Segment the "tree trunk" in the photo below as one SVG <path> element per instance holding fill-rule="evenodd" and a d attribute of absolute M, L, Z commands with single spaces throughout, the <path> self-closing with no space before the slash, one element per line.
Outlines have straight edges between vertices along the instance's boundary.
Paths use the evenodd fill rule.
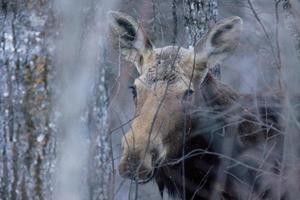
<path fill-rule="evenodd" d="M 0 193 L 1 199 L 45 199 L 45 195 L 51 194 L 51 165 L 54 153 L 54 143 L 50 119 L 51 107 L 51 95 L 49 83 L 52 69 L 51 58 L 52 53 L 48 45 L 54 34 L 50 30 L 53 26 L 52 5 L 47 1 L 22 1 L 12 0 L 6 1 L 1 1 L 0 21 L 1 25 L 0 34 L 1 39 L 0 54 L 0 107 L 1 111 L 0 118 L 0 178 Z"/>
<path fill-rule="evenodd" d="M 110 162 L 110 145 L 106 126 L 106 118 L 107 100 L 105 82 L 105 73 L 103 61 L 104 37 L 99 33 L 104 33 L 105 7 L 98 6 L 103 2 L 96 3 L 92 0 L 86 1 L 76 1 L 72 4 L 68 1 L 34 0 L 1 0 L 0 5 L 0 76 L 0 199 L 6 200 L 25 199 L 62 199 L 71 192 L 81 195 L 75 199 L 108 199 L 109 193 L 109 183 L 111 167 Z M 75 186 L 80 186 L 81 189 L 62 187 L 69 180 L 76 180 Z M 74 158 L 75 163 L 68 163 L 70 157 Z M 78 13 L 72 10 L 72 6 L 77 6 Z M 75 175 L 79 179 L 73 179 L 74 172 L 79 173 Z M 83 151 L 82 159 L 76 160 Z M 75 44 L 67 41 L 81 41 Z M 79 147 L 86 147 L 86 149 L 76 149 Z M 74 21 L 80 18 L 80 23 Z M 78 147 L 74 144 L 84 144 Z M 70 146 L 75 148 L 65 149 Z M 79 96 L 67 96 L 71 94 Z M 77 32 L 72 32 L 75 28 Z"/>
<path fill-rule="evenodd" d="M 287 26 L 295 42 L 295 48 L 297 52 L 298 59 L 300 62 L 300 23 L 299 25 L 300 19 L 299 21 L 300 13 L 300 3 L 299 1 L 291 0 L 284 0 L 283 3 L 283 5 L 285 17 L 284 16 L 285 23 Z"/>
<path fill-rule="evenodd" d="M 189 45 L 191 46 L 195 46 L 195 43 L 203 37 L 207 32 L 210 26 L 216 22 L 217 21 L 218 9 L 218 5 L 217 0 L 185 0 L 184 3 L 184 13 L 186 32 L 188 34 L 189 38 Z M 219 64 L 216 65 L 216 66 L 209 70 L 213 74 L 215 78 L 220 79 L 221 77 L 221 70 Z"/>

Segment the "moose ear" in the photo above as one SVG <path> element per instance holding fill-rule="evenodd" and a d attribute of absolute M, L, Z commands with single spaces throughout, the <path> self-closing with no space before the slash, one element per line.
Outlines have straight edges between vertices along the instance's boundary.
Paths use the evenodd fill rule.
<path fill-rule="evenodd" d="M 203 62 L 204 58 L 207 62 L 207 67 L 213 67 L 224 59 L 233 52 L 238 45 L 240 36 L 242 31 L 243 23 L 242 19 L 237 16 L 233 16 L 235 17 L 230 17 L 222 20 L 215 24 L 204 38 L 198 42 L 195 46 L 194 50 L 196 54 L 196 58 L 198 62 Z"/>
<path fill-rule="evenodd" d="M 109 21 L 109 25 L 111 37 L 112 42 L 115 49 L 119 49 L 120 47 L 120 52 L 125 59 L 131 62 L 135 63 L 140 60 L 140 56 L 141 56 L 148 51 L 153 49 L 153 46 L 149 38 L 147 37 L 142 28 L 134 18 L 130 16 L 120 12 L 115 11 L 111 11 L 108 13 Z"/>

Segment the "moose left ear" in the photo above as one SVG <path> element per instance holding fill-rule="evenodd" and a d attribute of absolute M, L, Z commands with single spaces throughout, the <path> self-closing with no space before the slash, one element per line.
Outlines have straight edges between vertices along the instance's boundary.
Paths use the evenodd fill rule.
<path fill-rule="evenodd" d="M 115 49 L 120 49 L 120 52 L 123 58 L 130 62 L 135 63 L 139 72 L 142 71 L 141 67 L 138 62 L 142 59 L 143 54 L 153 50 L 153 46 L 150 40 L 146 35 L 139 23 L 132 17 L 124 13 L 119 12 L 115 11 L 111 11 L 108 13 L 109 21 L 110 35 L 111 41 Z"/>
<path fill-rule="evenodd" d="M 208 33 L 206 37 L 199 41 L 195 46 L 196 59 L 200 59 L 203 60 L 204 56 L 207 60 L 207 66 L 212 68 L 215 64 L 220 62 L 228 56 L 238 45 L 243 26 L 243 22 L 241 18 L 237 16 L 233 16 L 235 17 L 230 17 L 222 20 L 215 24 Z"/>

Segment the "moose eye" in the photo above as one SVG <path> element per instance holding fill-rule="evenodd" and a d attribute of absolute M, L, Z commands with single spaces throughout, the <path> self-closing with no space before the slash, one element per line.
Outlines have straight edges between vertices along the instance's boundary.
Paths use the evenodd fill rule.
<path fill-rule="evenodd" d="M 186 99 L 191 96 L 194 92 L 193 90 L 189 89 L 187 89 L 184 93 L 183 99 Z"/>
<path fill-rule="evenodd" d="M 134 99 L 135 98 L 137 97 L 137 93 L 136 86 L 132 85 L 134 86 L 130 86 L 129 88 L 131 91 Z"/>

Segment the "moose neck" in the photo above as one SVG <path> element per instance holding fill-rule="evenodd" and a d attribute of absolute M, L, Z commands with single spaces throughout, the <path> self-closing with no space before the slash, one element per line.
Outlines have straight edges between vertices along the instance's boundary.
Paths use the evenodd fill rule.
<path fill-rule="evenodd" d="M 198 87 L 196 91 L 196 95 L 194 107 L 192 108 L 187 120 L 191 120 L 191 130 L 186 132 L 186 138 L 174 160 L 173 158 L 170 164 L 158 169 L 156 179 L 159 189 L 161 193 L 166 188 L 170 195 L 173 196 L 179 195 L 180 198 L 183 198 L 182 194 L 185 193 L 185 199 L 190 199 L 194 197 L 196 199 L 209 199 L 215 181 L 218 167 L 220 160 L 213 153 L 219 151 L 218 147 L 222 146 L 223 138 L 218 134 L 212 134 L 212 132 L 219 130 L 222 125 L 222 116 L 218 117 L 216 116 L 215 111 L 223 111 L 231 108 L 239 98 L 238 93 L 228 87 L 212 77 L 212 75 L 208 73 L 203 82 Z M 199 192 L 194 196 L 195 192 L 199 187 L 199 180 L 203 180 L 203 174 L 207 174 L 206 181 L 207 181 Z M 185 185 L 180 185 L 183 181 L 183 166 L 185 167 L 184 174 Z M 211 152 L 213 154 L 204 153 L 204 151 Z M 185 123 L 188 127 L 189 122 Z M 227 192 L 231 189 L 227 188 Z"/>
<path fill-rule="evenodd" d="M 208 73 L 201 84 L 198 87 L 198 95 L 196 96 L 196 100 L 195 102 L 196 106 L 206 106 L 210 107 L 223 106 L 219 108 L 225 108 L 232 105 L 238 98 L 239 94 L 226 85 L 221 82 L 217 80 L 209 73 Z"/>

